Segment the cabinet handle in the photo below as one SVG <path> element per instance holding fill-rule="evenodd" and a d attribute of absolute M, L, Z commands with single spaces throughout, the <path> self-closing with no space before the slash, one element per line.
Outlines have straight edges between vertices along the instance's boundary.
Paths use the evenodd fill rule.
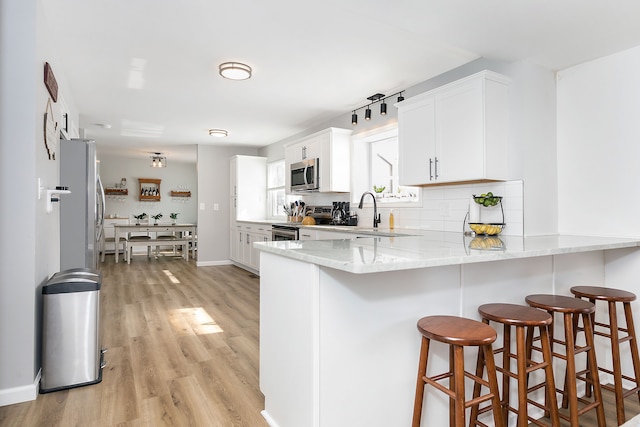
<path fill-rule="evenodd" d="M 239 236 L 239 242 L 242 243 L 243 241 L 242 237 L 242 233 L 240 231 Z"/>
<path fill-rule="evenodd" d="M 433 171 L 432 173 L 433 167 L 433 159 L 431 158 L 429 158 L 429 169 L 430 181 L 434 180 L 433 179 Z"/>
<path fill-rule="evenodd" d="M 246 239 L 246 243 L 249 244 L 250 244 L 250 236 L 251 235 L 247 234 Z"/>
<path fill-rule="evenodd" d="M 439 175 L 438 174 L 438 162 L 439 162 L 436 156 L 435 159 L 435 180 L 438 180 Z"/>

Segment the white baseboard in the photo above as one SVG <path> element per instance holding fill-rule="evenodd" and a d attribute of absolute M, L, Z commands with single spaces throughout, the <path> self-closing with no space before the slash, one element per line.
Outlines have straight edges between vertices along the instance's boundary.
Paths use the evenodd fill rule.
<path fill-rule="evenodd" d="M 261 411 L 261 413 L 263 417 L 271 427 L 279 427 L 277 423 L 270 417 L 266 410 Z"/>
<path fill-rule="evenodd" d="M 41 370 L 39 370 L 33 384 L 23 386 L 0 390 L 0 406 L 4 406 L 19 403 L 36 400 L 38 392 L 39 384 L 41 377 Z"/>
<path fill-rule="evenodd" d="M 233 264 L 231 260 L 223 260 L 219 261 L 197 261 L 196 264 L 197 267 L 210 266 L 229 265 Z"/>

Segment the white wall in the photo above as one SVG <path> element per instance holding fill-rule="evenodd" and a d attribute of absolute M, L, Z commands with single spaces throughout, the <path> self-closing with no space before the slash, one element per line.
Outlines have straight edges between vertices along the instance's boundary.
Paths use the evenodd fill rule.
<path fill-rule="evenodd" d="M 103 154 L 99 154 L 100 166 L 100 175 L 105 188 L 119 184 L 122 178 L 127 179 L 128 196 L 124 196 L 124 201 L 119 197 L 113 197 L 107 196 L 105 214 L 121 217 L 128 217 L 145 212 L 150 216 L 160 213 L 164 214 L 161 221 L 170 221 L 170 212 L 179 213 L 178 222 L 183 223 L 197 223 L 197 172 L 195 163 L 173 161 L 169 158 L 167 168 L 150 168 L 150 159 L 130 158 Z M 161 202 L 139 201 L 139 178 L 146 178 L 161 179 Z M 191 198 L 173 198 L 169 195 L 172 189 L 176 190 L 179 186 L 188 187 L 192 194 Z"/>
<path fill-rule="evenodd" d="M 197 171 L 198 181 L 198 256 L 197 265 L 202 266 L 226 264 L 230 263 L 229 253 L 230 245 L 229 239 L 230 229 L 230 158 L 234 155 L 257 155 L 257 149 L 251 148 L 218 147 L 198 145 Z M 218 205 L 218 210 L 214 210 L 214 205 Z"/>
<path fill-rule="evenodd" d="M 3 237 L 0 242 L 0 379 L 0 405 L 35 399 L 37 393 L 35 382 L 40 366 L 41 316 L 41 285 L 54 273 L 59 270 L 59 213 L 57 204 L 51 214 L 46 214 L 44 197 L 38 200 L 37 182 L 40 177 L 45 187 L 59 186 L 59 162 L 48 158 L 44 144 L 43 119 L 48 93 L 43 83 L 44 61 L 51 63 L 59 88 L 72 111 L 72 118 L 77 124 L 77 115 L 72 96 L 65 91 L 66 85 L 63 68 L 56 59 L 50 36 L 51 30 L 42 16 L 42 0 L 0 0 L 0 119 L 0 195 L 3 201 L 0 205 L 0 232 Z M 54 112 L 59 116 L 59 107 L 54 103 Z"/>
<path fill-rule="evenodd" d="M 640 154 L 640 46 L 574 67 L 558 73 L 558 166 L 559 230 L 564 233 L 636 237 L 640 236 L 640 222 L 638 215 L 640 208 L 640 169 L 638 161 Z"/>

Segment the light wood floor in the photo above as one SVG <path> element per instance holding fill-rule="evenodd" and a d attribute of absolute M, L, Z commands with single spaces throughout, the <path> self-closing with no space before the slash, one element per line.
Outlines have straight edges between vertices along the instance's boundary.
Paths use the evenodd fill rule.
<path fill-rule="evenodd" d="M 106 262 L 102 264 L 103 284 L 101 295 L 103 343 L 108 349 L 106 356 L 107 365 L 100 384 L 41 395 L 33 402 L 0 407 L 0 426 L 83 426 L 181 426 L 268 427 L 260 413 L 265 403 L 258 382 L 259 348 L 259 277 L 233 266 L 205 267 L 196 268 L 194 262 L 168 256 L 149 259 L 143 256 L 134 257 L 130 265 L 113 262 L 113 256 L 108 256 Z M 616 426 L 613 396 L 605 391 L 607 426 Z M 638 398 L 627 397 L 627 419 L 640 413 Z M 580 418 L 582 427 L 597 427 L 594 410 Z"/>
<path fill-rule="evenodd" d="M 101 294 L 103 345 L 108 348 L 102 382 L 95 385 L 39 395 L 36 401 L 0 407 L 0 426 L 182 426 L 267 427 L 260 413 L 264 406 L 264 399 L 259 389 L 258 371 L 259 359 L 259 280 L 256 276 L 234 266 L 202 267 L 170 256 L 148 259 L 142 256 L 132 258 L 131 265 L 113 262 L 113 256 L 109 256 L 102 265 L 103 283 Z"/>

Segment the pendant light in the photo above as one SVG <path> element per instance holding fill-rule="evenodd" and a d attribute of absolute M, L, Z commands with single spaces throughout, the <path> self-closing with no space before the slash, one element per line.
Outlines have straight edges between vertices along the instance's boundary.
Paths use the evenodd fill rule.
<path fill-rule="evenodd" d="M 150 166 L 151 167 L 156 168 L 160 168 L 167 167 L 167 158 L 164 156 L 162 156 L 162 153 L 156 152 L 152 157 L 151 155 L 152 162 Z"/>

